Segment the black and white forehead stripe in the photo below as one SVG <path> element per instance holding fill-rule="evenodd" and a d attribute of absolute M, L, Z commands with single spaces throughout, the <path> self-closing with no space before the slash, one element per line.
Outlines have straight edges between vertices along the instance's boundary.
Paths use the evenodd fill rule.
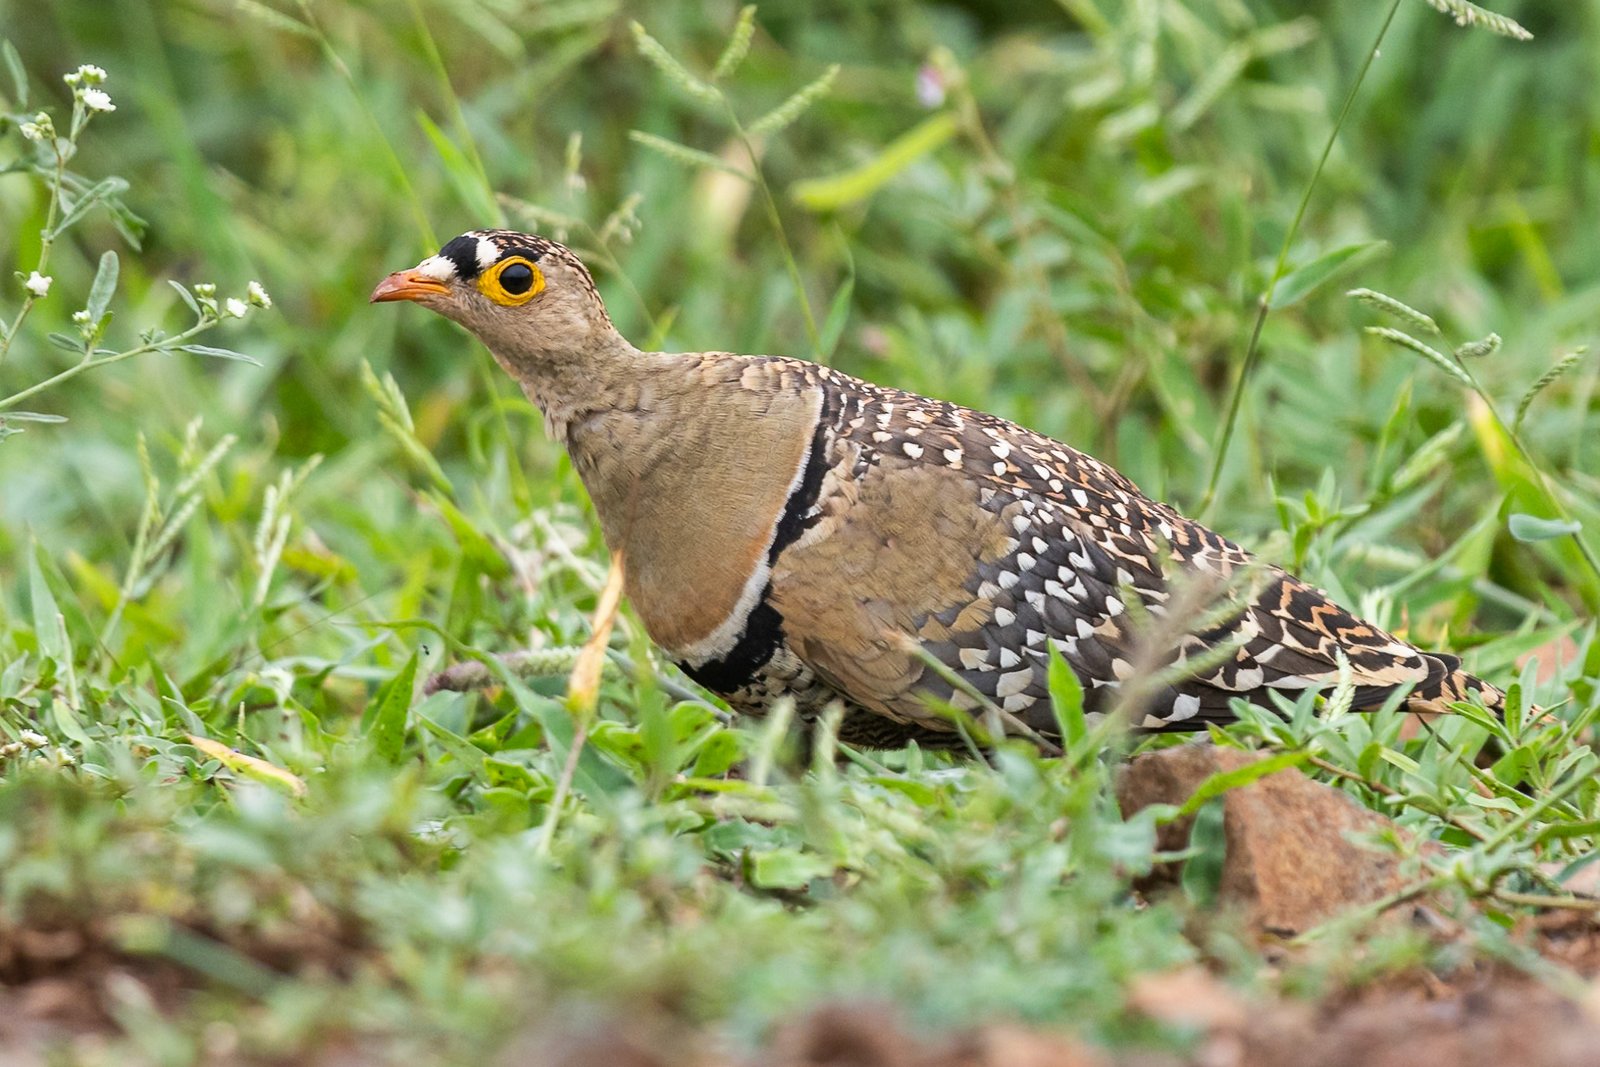
<path fill-rule="evenodd" d="M 506 256 L 516 254 L 536 262 L 556 246 L 542 238 L 507 230 L 476 230 L 463 234 L 446 243 L 438 254 L 423 261 L 417 268 L 419 273 L 439 281 L 455 279 L 470 280 Z"/>
<path fill-rule="evenodd" d="M 416 269 L 419 274 L 444 283 L 459 279 L 471 282 L 480 273 L 506 257 L 516 255 L 537 263 L 543 261 L 547 273 L 552 262 L 559 262 L 593 301 L 600 318 L 609 324 L 610 319 L 600 294 L 589 271 L 574 254 L 563 246 L 545 238 L 510 230 L 491 229 L 470 231 L 448 242 L 437 255 L 425 259 Z"/>

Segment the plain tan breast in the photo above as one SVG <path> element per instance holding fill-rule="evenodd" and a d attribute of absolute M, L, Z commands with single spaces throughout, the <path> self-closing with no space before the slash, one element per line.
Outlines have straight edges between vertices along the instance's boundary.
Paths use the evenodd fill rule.
<path fill-rule="evenodd" d="M 807 456 L 823 403 L 820 389 L 726 356 L 720 360 L 669 361 L 638 387 L 634 410 L 609 412 L 573 430 L 572 455 L 598 512 L 608 545 L 624 552 L 628 594 L 654 641 L 677 657 L 711 639 L 739 611 L 747 612 L 763 589 L 766 558 L 778 522 Z"/>

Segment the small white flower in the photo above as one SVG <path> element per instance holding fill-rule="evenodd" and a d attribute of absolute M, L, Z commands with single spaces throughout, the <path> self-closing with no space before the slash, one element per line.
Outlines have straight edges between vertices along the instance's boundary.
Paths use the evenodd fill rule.
<path fill-rule="evenodd" d="M 84 84 L 92 86 L 97 85 L 105 81 L 107 77 L 106 71 L 98 66 L 90 64 L 82 65 L 75 71 L 62 76 L 67 85 L 75 87 Z"/>
<path fill-rule="evenodd" d="M 55 131 L 51 117 L 47 112 L 41 111 L 34 115 L 30 121 L 22 123 L 19 129 L 23 136 L 30 141 L 47 141 L 55 137 Z"/>
<path fill-rule="evenodd" d="M 250 304 L 259 308 L 272 308 L 272 301 L 269 295 L 262 285 L 257 281 L 252 280 L 248 285 L 246 297 Z"/>
<path fill-rule="evenodd" d="M 42 299 L 46 296 L 53 282 L 53 277 L 41 275 L 38 271 L 33 271 L 24 283 L 24 287 L 33 297 Z"/>
<path fill-rule="evenodd" d="M 209 298 L 214 296 L 216 291 L 216 287 L 214 283 L 197 283 L 193 285 L 193 290 L 196 296 L 204 298 Z"/>
<path fill-rule="evenodd" d="M 79 90 L 78 94 L 83 103 L 90 111 L 103 113 L 116 111 L 116 106 L 112 103 L 108 94 L 100 89 L 89 88 Z"/>
<path fill-rule="evenodd" d="M 32 749 L 41 749 L 49 745 L 49 739 L 43 735 L 31 730 L 24 729 L 20 732 L 19 739 L 22 744 Z"/>
<path fill-rule="evenodd" d="M 228 298 L 225 305 L 228 315 L 237 318 L 242 318 L 247 314 L 248 308 L 245 302 L 235 298 Z"/>

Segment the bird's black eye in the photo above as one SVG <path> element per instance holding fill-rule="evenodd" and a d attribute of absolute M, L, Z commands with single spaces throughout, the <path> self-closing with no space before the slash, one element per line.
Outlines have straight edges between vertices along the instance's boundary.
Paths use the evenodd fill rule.
<path fill-rule="evenodd" d="M 499 273 L 499 283 L 507 293 L 514 295 L 521 295 L 525 293 L 532 287 L 534 276 L 532 268 L 524 263 L 514 262 Z"/>
<path fill-rule="evenodd" d="M 527 303 L 543 290 L 545 282 L 543 274 L 533 262 L 519 255 L 513 255 L 501 260 L 480 275 L 478 282 L 478 289 L 492 301 L 503 306 L 514 307 Z"/>

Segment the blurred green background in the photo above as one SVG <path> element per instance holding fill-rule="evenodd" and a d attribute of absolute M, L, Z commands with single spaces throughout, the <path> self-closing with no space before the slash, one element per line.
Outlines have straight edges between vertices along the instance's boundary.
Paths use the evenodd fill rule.
<path fill-rule="evenodd" d="M 1216 497 L 1200 517 L 1419 645 L 1453 649 L 1502 686 L 1531 648 L 1546 653 L 1517 690 L 1571 721 L 1501 726 L 1493 779 L 1471 764 L 1490 728 L 1456 716 L 1431 737 L 1401 740 L 1400 716 L 1251 716 L 1223 742 L 1309 755 L 1357 797 L 1450 851 L 1414 856 L 1427 884 L 1526 906 L 1556 860 L 1591 861 L 1600 795 L 1587 738 L 1600 694 L 1600 571 L 1540 519 L 1564 511 L 1600 531 L 1596 381 L 1600 315 L 1600 0 L 1503 4 L 1535 34 L 1527 43 L 1456 25 L 1421 0 L 973 0 L 963 3 L 773 0 L 760 6 L 748 60 L 719 86 L 746 127 L 838 65 L 832 86 L 782 130 L 742 142 L 726 114 L 642 57 L 635 18 L 697 77 L 708 78 L 740 13 L 734 2 L 582 0 L 0 0 L 0 31 L 60 126 L 72 105 L 61 74 L 98 63 L 117 110 L 92 119 L 75 170 L 127 178 L 126 206 L 146 222 L 137 248 L 97 209 L 54 247 L 51 288 L 0 365 L 0 401 L 72 365 L 48 334 L 69 332 L 107 249 L 121 257 L 108 348 L 193 321 L 170 282 L 215 283 L 223 299 L 259 280 L 275 304 L 204 336 L 260 363 L 154 353 L 80 375 L 24 404 L 71 420 L 0 438 L 0 985 L 56 976 L 142 1053 L 71 1062 L 195 1063 L 210 1047 L 302 1064 L 318 1040 L 390 1034 L 400 1062 L 487 1062 L 530 1013 L 567 1026 L 590 1008 L 726 1023 L 743 1038 L 828 996 L 887 998 L 935 1028 L 1005 1017 L 1067 1025 L 1111 1043 L 1155 1033 L 1126 1009 L 1134 978 L 1202 958 L 1253 988 L 1331 992 L 1426 961 L 1424 924 L 1396 924 L 1383 944 L 1324 938 L 1298 973 L 1214 926 L 1223 809 L 1207 806 L 1181 893 L 1131 908 L 1128 883 L 1156 861 L 1153 815 L 1120 816 L 1098 748 L 1061 761 L 1003 748 L 992 765 L 914 751 L 803 762 L 766 723 L 727 723 L 677 689 L 626 612 L 613 639 L 644 671 L 609 670 L 586 749 L 560 696 L 606 565 L 578 480 L 533 411 L 470 337 L 420 308 L 368 305 L 373 285 L 463 230 L 506 221 L 570 242 L 593 266 L 617 322 L 637 344 L 821 356 L 856 374 L 1004 414 L 1114 462 L 1150 493 L 1198 511 L 1262 294 L 1347 93 L 1394 13 L 1294 238 Z M 48 210 L 45 183 L 12 167 L 34 149 L 9 122 L 0 132 L 0 323 L 14 322 Z M 418 697 L 412 690 L 449 661 L 532 646 L 565 664 L 522 686 Z M 1363 328 L 1405 326 L 1445 352 L 1497 332 L 1504 346 L 1468 363 L 1482 391 Z M 1508 959 L 1502 910 L 1441 947 L 1453 960 Z M 1391 293 L 1436 318 L 1442 338 L 1346 297 L 1354 286 Z M 11 929 L 69 932 L 83 951 L 32 966 Z M 1499 424 L 1558 363 L 1567 369 L 1528 403 L 1521 433 L 1535 470 Z M 168 964 L 194 997 L 162 1001 Z M 1316 263 L 1344 269 L 1309 289 Z"/>
<path fill-rule="evenodd" d="M 48 103 L 63 104 L 59 74 L 87 61 L 107 68 L 117 111 L 94 121 L 77 167 L 129 179 L 128 205 L 149 222 L 141 251 L 130 249 L 98 212 L 54 253 L 55 284 L 0 373 L 5 393 L 51 374 L 67 359 L 42 341 L 80 304 L 102 249 L 119 249 L 124 265 L 112 341 L 183 315 L 164 278 L 215 282 L 228 294 L 259 278 L 277 307 L 215 337 L 263 366 L 153 355 L 80 378 L 31 406 L 71 418 L 0 446 L 0 580 L 9 586 L 32 535 L 83 582 L 117 579 L 143 500 L 135 443 L 143 432 L 160 469 L 198 415 L 203 445 L 232 432 L 239 444 L 205 486 L 205 571 L 217 591 L 250 586 L 247 544 L 265 483 L 316 452 L 328 458 L 299 492 L 279 600 L 345 611 L 364 597 L 371 618 L 440 614 L 462 587 L 450 568 L 426 564 L 451 527 L 414 504 L 419 471 L 383 430 L 360 365 L 394 373 L 462 508 L 482 530 L 509 537 L 529 507 L 578 502 L 582 493 L 532 412 L 463 332 L 417 309 L 368 306 L 373 283 L 462 230 L 500 221 L 560 236 L 589 256 L 620 327 L 640 344 L 814 354 L 762 193 L 731 175 L 684 166 L 630 137 L 638 129 L 749 166 L 723 115 L 674 86 L 641 58 L 628 26 L 635 17 L 695 71 L 708 72 L 738 14 L 734 3 L 470 0 L 302 4 L 220 0 L 4 3 L 0 21 Z M 751 56 L 725 88 L 746 123 L 838 63 L 833 88 L 786 130 L 755 145 L 816 320 L 847 311 L 832 361 L 855 374 L 995 411 L 1112 460 L 1151 493 L 1191 507 L 1201 497 L 1231 382 L 1282 236 L 1388 5 L 1212 0 L 818 3 L 775 0 L 760 7 Z M 1412 0 L 1401 5 L 1332 154 L 1290 255 L 1291 267 L 1353 242 L 1384 241 L 1313 295 L 1271 315 L 1212 523 L 1356 599 L 1446 552 L 1461 570 L 1444 584 L 1399 586 L 1365 606 L 1397 626 L 1441 603 L 1426 631 L 1514 627 L 1531 608 L 1596 592 L 1561 545 L 1518 546 L 1503 532 L 1504 496 L 1522 477 L 1470 419 L 1466 394 L 1419 360 L 1361 336 L 1374 314 L 1341 295 L 1354 284 L 1390 292 L 1433 314 L 1454 341 L 1498 331 L 1508 343 L 1476 372 L 1506 406 L 1564 350 L 1594 337 L 1600 304 L 1600 4 L 1506 4 L 1536 35 L 1526 44 L 1463 28 Z M 1600 445 L 1590 430 L 1597 362 L 1583 362 L 1540 400 L 1525 432 L 1589 518 Z M 0 270 L 31 269 L 46 201 L 37 181 L 0 176 Z M 1430 436 L 1452 427 L 1420 484 L 1356 522 L 1325 523 L 1340 505 L 1382 497 L 1382 482 Z M 817 208 L 795 198 L 796 184 L 877 164 L 889 178 Z M 950 135 L 905 159 L 884 152 L 897 138 L 947 113 Z M 0 310 L 13 314 L 19 289 L 8 279 Z"/>

